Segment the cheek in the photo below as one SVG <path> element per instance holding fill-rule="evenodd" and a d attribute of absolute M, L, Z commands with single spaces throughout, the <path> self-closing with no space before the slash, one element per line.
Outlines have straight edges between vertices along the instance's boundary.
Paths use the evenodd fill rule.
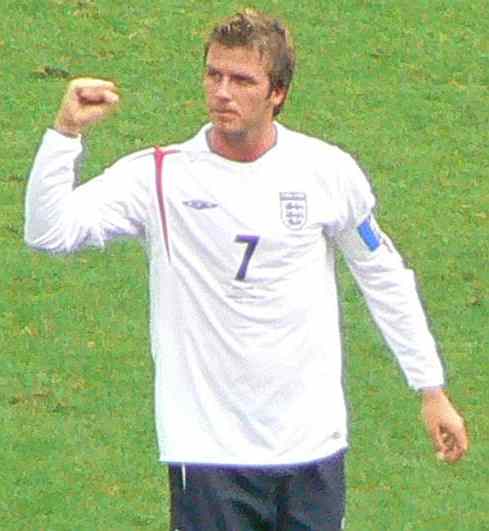
<path fill-rule="evenodd" d="M 255 113 L 261 112 L 265 108 L 267 104 L 268 100 L 262 92 L 263 91 L 251 91 L 241 95 L 241 101 L 249 108 L 250 112 Z"/>
<path fill-rule="evenodd" d="M 250 102 L 250 112 L 255 115 L 261 115 L 266 114 L 268 110 L 272 107 L 270 99 L 265 95 L 261 94 L 254 95 Z"/>

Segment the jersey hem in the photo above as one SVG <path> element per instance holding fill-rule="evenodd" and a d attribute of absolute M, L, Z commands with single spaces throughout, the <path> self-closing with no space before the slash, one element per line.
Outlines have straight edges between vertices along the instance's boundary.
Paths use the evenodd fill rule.
<path fill-rule="evenodd" d="M 348 452 L 349 447 L 348 443 L 344 443 L 322 455 L 298 461 L 289 461 L 269 463 L 270 462 L 257 462 L 211 461 L 188 459 L 171 459 L 160 456 L 159 463 L 166 465 L 174 465 L 179 464 L 208 466 L 225 467 L 277 468 L 284 467 L 302 466 L 311 464 L 332 458 L 339 454 Z"/>

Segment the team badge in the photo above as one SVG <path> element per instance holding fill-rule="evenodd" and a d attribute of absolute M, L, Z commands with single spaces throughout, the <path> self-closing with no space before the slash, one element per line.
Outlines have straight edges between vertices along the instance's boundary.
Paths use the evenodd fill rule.
<path fill-rule="evenodd" d="M 306 194 L 301 192 L 280 192 L 281 214 L 281 218 L 284 224 L 288 229 L 299 230 L 305 226 L 307 219 L 307 203 Z"/>

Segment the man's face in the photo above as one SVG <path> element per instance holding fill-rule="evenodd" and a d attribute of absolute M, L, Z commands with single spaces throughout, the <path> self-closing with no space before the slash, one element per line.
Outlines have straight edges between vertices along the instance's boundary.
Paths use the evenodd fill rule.
<path fill-rule="evenodd" d="M 273 121 L 273 108 L 281 102 L 285 94 L 284 90 L 274 90 L 270 93 L 270 82 L 267 71 L 267 65 L 255 48 L 237 47 L 230 48 L 213 42 L 208 51 L 206 68 L 204 74 L 204 87 L 210 119 L 218 131 L 223 134 L 239 135 L 262 130 Z"/>

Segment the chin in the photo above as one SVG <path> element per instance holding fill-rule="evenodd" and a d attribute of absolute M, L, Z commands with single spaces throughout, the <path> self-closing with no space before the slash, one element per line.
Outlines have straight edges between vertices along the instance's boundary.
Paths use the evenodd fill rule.
<path fill-rule="evenodd" d="M 216 130 L 220 133 L 224 135 L 239 136 L 243 134 L 244 132 L 243 128 L 237 123 L 233 120 L 212 119 L 212 122 Z"/>

